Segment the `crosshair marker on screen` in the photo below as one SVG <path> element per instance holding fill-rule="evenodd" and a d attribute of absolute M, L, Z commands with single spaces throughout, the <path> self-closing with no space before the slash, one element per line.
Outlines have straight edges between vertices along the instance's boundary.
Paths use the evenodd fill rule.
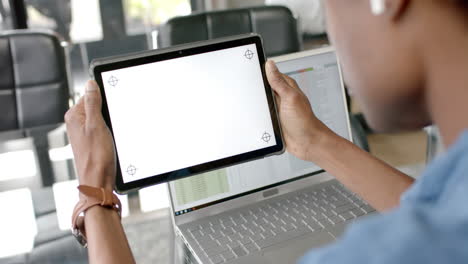
<path fill-rule="evenodd" d="M 268 133 L 266 131 L 262 136 L 262 140 L 266 142 L 267 143 L 270 141 L 271 137 L 272 136 Z"/>
<path fill-rule="evenodd" d="M 253 58 L 254 54 L 249 48 L 245 53 L 244 55 L 247 59 L 251 60 Z"/>
<path fill-rule="evenodd" d="M 128 175 L 129 174 L 130 176 L 134 176 L 136 174 L 137 170 L 137 168 L 135 166 L 131 165 L 129 165 L 126 171 Z"/>
<path fill-rule="evenodd" d="M 109 85 L 113 86 L 114 87 L 117 85 L 119 80 L 114 76 L 111 76 L 108 81 Z"/>

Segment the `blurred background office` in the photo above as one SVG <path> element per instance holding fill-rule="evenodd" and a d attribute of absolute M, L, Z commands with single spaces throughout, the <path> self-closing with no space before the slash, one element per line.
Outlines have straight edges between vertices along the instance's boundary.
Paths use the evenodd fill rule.
<path fill-rule="evenodd" d="M 188 15 L 194 12 L 199 12 L 230 9 L 264 5 L 285 5 L 291 8 L 296 18 L 299 18 L 300 30 L 306 37 L 315 36 L 324 36 L 325 30 L 325 21 L 319 1 L 275 0 L 215 0 L 75 0 L 21 0 L 17 1 L 0 0 L 0 30 L 19 28 L 40 29 L 48 29 L 54 31 L 71 44 L 70 48 L 71 70 L 73 74 L 74 92 L 81 93 L 84 79 L 89 78 L 87 74 L 89 63 L 92 59 L 124 53 L 144 50 L 154 47 L 152 43 L 156 33 L 163 24 L 174 17 Z"/>
<path fill-rule="evenodd" d="M 71 150 L 63 123 L 63 114 L 83 94 L 84 84 L 90 77 L 88 72 L 90 61 L 97 58 L 164 47 L 182 43 L 250 32 L 260 33 L 264 39 L 266 53 L 269 57 L 327 45 L 326 20 L 320 0 L 0 0 L 0 235 L 0 263 L 87 263 L 86 250 L 82 249 L 70 234 L 70 221 L 72 209 L 78 198 L 76 176 Z M 124 207 L 124 227 L 138 263 L 186 263 L 183 246 L 174 238 L 168 208 L 167 188 L 164 184 L 121 196 Z M 395 135 L 374 134 L 366 126 L 363 117 L 352 115 L 355 124 L 353 131 L 357 144 L 390 163 L 416 176 L 426 164 L 426 141 L 433 145 L 424 132 Z M 353 113 L 359 113 L 359 106 L 350 100 L 350 107 Z"/>

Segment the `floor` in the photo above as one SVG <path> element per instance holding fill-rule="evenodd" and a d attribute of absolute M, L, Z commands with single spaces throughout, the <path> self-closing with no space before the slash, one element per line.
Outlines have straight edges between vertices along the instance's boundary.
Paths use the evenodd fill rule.
<path fill-rule="evenodd" d="M 368 135 L 368 139 L 371 151 L 371 153 L 382 160 L 406 173 L 411 176 L 415 177 L 420 176 L 424 169 L 426 164 L 426 142 L 427 138 L 424 131 L 420 131 L 416 132 L 410 132 L 394 134 L 372 134 Z"/>
<path fill-rule="evenodd" d="M 384 133 L 370 133 L 368 136 L 368 140 L 371 152 L 375 156 L 392 166 L 397 168 L 411 176 L 416 177 L 422 173 L 426 165 L 427 137 L 423 129 L 419 131 L 388 134 Z M 351 113 L 360 113 L 361 109 L 355 99 L 351 98 Z"/>
<path fill-rule="evenodd" d="M 169 209 L 162 209 L 149 214 L 147 214 L 143 217 L 135 217 L 124 223 L 124 228 L 133 254 L 137 263 L 141 264 L 160 263 L 171 263 L 173 258 L 174 242 L 172 225 L 170 218 Z"/>

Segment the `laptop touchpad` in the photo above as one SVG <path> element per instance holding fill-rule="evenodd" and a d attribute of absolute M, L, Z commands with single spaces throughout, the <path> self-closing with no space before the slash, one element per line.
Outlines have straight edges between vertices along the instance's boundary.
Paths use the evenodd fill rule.
<path fill-rule="evenodd" d="M 295 263 L 311 249 L 321 247 L 336 240 L 332 235 L 327 232 L 321 232 L 321 233 L 311 236 L 295 239 L 297 240 L 288 241 L 277 246 L 274 246 L 266 250 L 263 254 L 269 261 L 271 263 Z"/>

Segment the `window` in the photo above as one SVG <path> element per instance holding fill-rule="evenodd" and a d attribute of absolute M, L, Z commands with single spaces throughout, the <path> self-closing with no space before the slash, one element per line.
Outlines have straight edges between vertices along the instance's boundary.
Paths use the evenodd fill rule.
<path fill-rule="evenodd" d="M 73 0 L 25 0 L 28 17 L 28 23 L 30 28 L 45 29 L 49 29 L 55 31 L 65 39 L 70 40 L 75 43 L 100 40 L 102 39 L 102 29 L 99 2 L 98 0 L 89 0 L 85 1 Z"/>
<path fill-rule="evenodd" d="M 187 15 L 191 13 L 191 9 L 190 0 L 124 0 L 126 18 L 127 34 L 131 35 L 150 31 L 157 26 L 164 23 L 171 18 L 177 16 Z"/>
<path fill-rule="evenodd" d="M 10 8 L 8 0 L 0 0 L 0 31 L 10 29 L 12 28 L 12 21 Z"/>
<path fill-rule="evenodd" d="M 151 31 L 172 17 L 190 14 L 191 10 L 190 0 L 68 0 L 25 0 L 28 17 L 28 24 L 30 28 L 49 29 L 54 31 L 72 43 L 71 50 L 71 66 L 74 85 L 74 90 L 80 95 L 83 91 L 84 84 L 89 77 L 88 70 L 90 61 L 97 58 L 145 50 L 150 48 Z"/>

